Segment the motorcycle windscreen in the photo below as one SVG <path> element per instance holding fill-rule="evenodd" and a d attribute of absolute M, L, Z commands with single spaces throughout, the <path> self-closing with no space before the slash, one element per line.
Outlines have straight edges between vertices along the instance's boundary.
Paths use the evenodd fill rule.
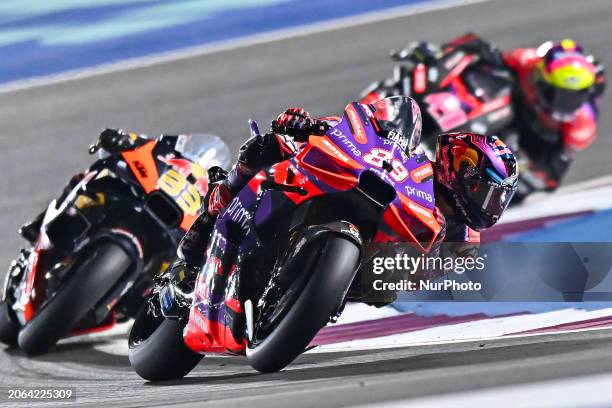
<path fill-rule="evenodd" d="M 180 135 L 176 145 L 176 149 L 185 158 L 200 165 L 204 169 L 208 169 L 213 166 L 218 166 L 224 169 L 228 169 L 231 164 L 231 154 L 227 145 L 222 139 L 217 136 L 209 134 L 192 134 L 188 135 Z"/>
<path fill-rule="evenodd" d="M 381 131 L 380 135 L 393 140 L 401 146 L 404 151 L 409 152 L 413 151 L 420 145 L 422 122 L 421 113 L 417 103 L 412 98 L 405 96 L 397 96 L 382 99 L 369 105 L 376 122 L 379 126 Z"/>

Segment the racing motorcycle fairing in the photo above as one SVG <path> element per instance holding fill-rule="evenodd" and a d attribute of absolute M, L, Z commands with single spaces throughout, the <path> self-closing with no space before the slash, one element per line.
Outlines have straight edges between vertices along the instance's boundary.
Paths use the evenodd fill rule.
<path fill-rule="evenodd" d="M 177 154 L 175 147 L 179 136 L 164 136 L 160 142 L 150 141 L 136 149 L 123 152 L 122 156 L 131 170 L 133 175 L 144 190 L 147 195 L 155 191 L 162 191 L 174 201 L 180 209 L 182 216 L 179 224 L 182 230 L 187 231 L 196 219 L 201 205 L 201 197 L 205 196 L 208 188 L 205 170 L 197 163 L 189 160 Z"/>
<path fill-rule="evenodd" d="M 459 51 L 433 67 L 427 67 L 422 62 L 410 67 L 400 66 L 398 84 L 393 86 L 400 86 L 403 92 L 415 98 L 423 110 L 423 126 L 425 147 L 433 152 L 435 148 L 435 136 L 441 132 L 468 131 L 484 134 L 493 134 L 505 130 L 514 121 L 514 110 L 512 104 L 512 79 L 499 74 L 494 70 L 474 64 L 475 57 Z M 373 88 L 368 89 L 363 96 L 362 103 L 371 103 L 388 95 L 389 90 L 379 84 Z"/>
<path fill-rule="evenodd" d="M 364 107 L 358 103 L 350 103 L 346 108 L 340 122 L 322 135 L 311 135 L 307 143 L 297 156 L 274 165 L 256 174 L 218 217 L 207 251 L 206 261 L 197 278 L 192 306 L 184 333 L 184 341 L 194 352 L 217 352 L 242 353 L 246 348 L 244 302 L 247 298 L 254 299 L 252 286 L 267 280 L 280 250 L 291 238 L 291 233 L 307 217 L 316 215 L 317 224 L 342 219 L 355 226 L 352 234 L 360 236 L 359 229 L 370 230 L 366 242 L 412 242 L 423 252 L 429 251 L 442 229 L 434 215 L 433 167 L 425 154 L 419 150 L 409 158 L 396 141 L 379 136 L 376 125 Z"/>
<path fill-rule="evenodd" d="M 25 325 L 66 277 L 71 273 L 71 267 L 79 256 L 102 240 L 112 240 L 125 249 L 135 261 L 132 270 L 126 274 L 124 281 L 99 302 L 99 306 L 70 334 L 82 334 L 111 328 L 115 321 L 114 311 L 117 304 L 128 304 L 132 296 L 144 296 L 140 293 L 129 294 L 132 288 L 137 292 L 146 290 L 144 282 L 162 269 L 173 256 L 175 247 L 196 218 L 200 207 L 200 194 L 205 195 L 208 187 L 205 171 L 196 163 L 186 159 L 175 149 L 180 136 L 164 136 L 157 141 L 150 140 L 137 148 L 96 161 L 61 202 L 52 201 L 45 212 L 38 239 L 33 248 L 23 250 L 19 259 L 13 263 L 6 280 L 3 298 L 8 300 L 19 323 Z"/>

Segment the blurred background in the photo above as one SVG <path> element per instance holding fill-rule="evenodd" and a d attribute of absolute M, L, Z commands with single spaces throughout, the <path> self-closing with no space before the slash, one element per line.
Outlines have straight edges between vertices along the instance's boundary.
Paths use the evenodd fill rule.
<path fill-rule="evenodd" d="M 94 160 L 86 152 L 104 127 L 118 127 L 151 135 L 201 132 L 212 133 L 224 138 L 234 152 L 248 136 L 247 118 L 255 118 L 265 130 L 267 123 L 288 106 L 301 106 L 316 115 L 338 114 L 368 83 L 391 76 L 393 66 L 388 51 L 403 48 L 413 40 L 441 43 L 471 30 L 502 48 L 534 47 L 545 41 L 572 37 L 611 68 L 612 4 L 609 0 L 477 0 L 473 1 L 391 0 L 316 0 L 306 1 L 286 0 L 124 0 L 57 1 L 6 0 L 0 3 L 0 153 L 0 225 L 3 239 L 0 248 L 0 265 L 8 265 L 21 245 L 16 229 L 47 206 L 73 174 L 84 169 Z M 604 97 L 597 141 L 577 157 L 559 191 L 553 195 L 540 194 L 504 217 L 504 225 L 491 232 L 496 239 L 589 240 L 610 237 L 612 196 L 612 104 Z M 532 306 L 503 305 L 494 310 L 482 305 L 463 309 L 443 304 L 434 307 L 417 302 L 398 307 L 402 313 L 418 312 L 418 318 L 459 316 L 459 320 L 442 320 L 442 324 L 457 324 L 476 313 L 496 316 L 512 313 L 558 313 L 509 332 L 494 332 L 499 336 L 552 326 L 612 316 L 612 311 L 598 307 L 595 315 L 559 314 L 560 305 Z M 486 382 L 486 373 L 459 390 L 522 381 L 518 378 Z M 610 371 L 612 364 L 598 354 L 587 356 L 595 362 L 591 374 Z M 540 364 L 530 368 L 534 379 L 546 379 L 551 366 Z M 450 390 L 461 374 L 441 380 Z M 398 310 L 380 313 L 376 318 L 397 317 Z M 526 356 L 538 354 L 538 345 L 523 350 Z M 436 387 L 424 388 L 416 396 L 436 393 Z M 558 372 L 572 376 L 577 370 L 565 367 Z M 590 343 L 608 347 L 601 339 Z M 432 341 L 418 336 L 409 341 Z M 455 336 L 437 333 L 438 339 Z M 130 392 L 117 384 L 117 392 Z M 490 362 L 500 357 L 492 352 Z M 107 368 L 101 375 L 112 377 Z M 569 350 L 559 348 L 559 356 Z M 426 321 L 423 328 L 434 327 Z"/>
<path fill-rule="evenodd" d="M 0 261 L 7 263 L 20 243 L 13 232 L 54 197 L 70 176 L 92 162 L 85 150 L 104 127 L 119 127 L 152 135 L 183 132 L 209 132 L 223 137 L 234 151 L 248 135 L 246 120 L 252 117 L 264 125 L 287 106 L 302 106 L 314 114 L 336 114 L 370 82 L 390 76 L 394 64 L 387 58 L 390 50 L 404 47 L 411 41 L 419 39 L 440 43 L 471 30 L 504 48 L 537 45 L 546 40 L 573 37 L 610 67 L 612 61 L 607 49 L 611 29 L 607 23 L 611 7 L 609 2 L 592 0 L 585 4 L 568 1 L 479 1 L 448 9 L 449 3 L 423 0 L 345 1 L 240 0 L 224 1 L 94 0 L 85 4 L 72 0 L 50 1 L 6 1 L 0 4 L 0 85 L 0 122 L 4 127 L 0 148 L 6 158 L 0 162 L 0 225 L 5 232 Z M 564 182 L 568 185 L 612 174 L 610 123 L 611 104 L 603 103 L 598 140 L 577 158 Z M 401 17 L 404 13 L 438 8 L 442 10 Z"/>

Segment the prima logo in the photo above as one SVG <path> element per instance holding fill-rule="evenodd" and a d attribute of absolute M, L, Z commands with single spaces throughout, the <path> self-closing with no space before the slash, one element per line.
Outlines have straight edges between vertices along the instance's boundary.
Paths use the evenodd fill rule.
<path fill-rule="evenodd" d="M 246 210 L 239 199 L 234 199 L 230 204 L 226 211 L 228 216 L 241 227 L 242 231 L 246 235 L 250 234 L 249 220 L 249 216 Z"/>
<path fill-rule="evenodd" d="M 408 195 L 409 196 L 415 196 L 431 203 L 434 201 L 432 195 L 426 192 L 411 186 L 406 186 L 405 188 Z"/>
<path fill-rule="evenodd" d="M 347 136 L 337 129 L 335 129 L 335 128 L 331 130 L 330 134 L 338 138 L 341 143 L 347 148 L 351 151 L 352 154 L 358 157 L 359 157 L 363 154 L 362 153 Z"/>

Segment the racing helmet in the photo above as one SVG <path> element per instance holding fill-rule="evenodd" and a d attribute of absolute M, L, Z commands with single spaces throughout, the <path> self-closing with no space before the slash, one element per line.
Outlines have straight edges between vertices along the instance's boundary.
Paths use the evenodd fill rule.
<path fill-rule="evenodd" d="M 421 112 L 419 107 L 415 100 L 407 96 L 394 96 L 381 99 L 368 105 L 366 111 L 375 119 L 373 122 L 379 136 L 393 140 L 403 149 L 406 154 L 410 156 L 420 144 L 421 137 L 422 121 Z"/>
<path fill-rule="evenodd" d="M 540 59 L 536 64 L 534 72 L 534 81 L 537 97 L 536 104 L 546 112 L 560 116 L 571 115 L 587 101 L 591 89 L 595 82 L 596 74 L 596 69 L 591 57 L 584 55 L 582 47 L 571 39 L 564 39 L 560 43 L 546 42 L 537 49 L 536 54 Z"/>
<path fill-rule="evenodd" d="M 497 137 L 471 133 L 456 132 L 439 135 L 437 139 L 435 168 L 436 182 L 436 191 L 442 194 L 453 209 L 459 222 L 467 224 L 472 229 L 479 230 L 490 227 L 496 223 L 510 202 L 517 188 L 518 182 L 518 170 L 516 160 L 511 150 Z"/>

